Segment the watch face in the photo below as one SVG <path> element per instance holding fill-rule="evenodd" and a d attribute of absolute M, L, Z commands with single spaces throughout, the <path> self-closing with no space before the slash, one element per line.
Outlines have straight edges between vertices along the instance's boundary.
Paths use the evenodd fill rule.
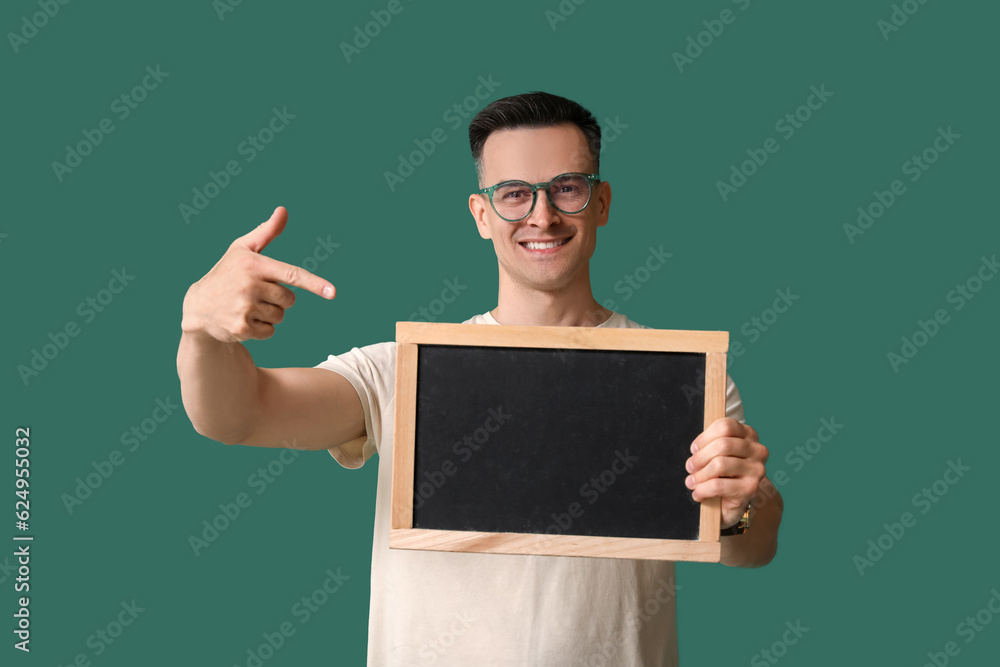
<path fill-rule="evenodd" d="M 737 523 L 720 531 L 720 535 L 728 536 L 744 534 L 750 527 L 750 507 L 747 510 Z"/>

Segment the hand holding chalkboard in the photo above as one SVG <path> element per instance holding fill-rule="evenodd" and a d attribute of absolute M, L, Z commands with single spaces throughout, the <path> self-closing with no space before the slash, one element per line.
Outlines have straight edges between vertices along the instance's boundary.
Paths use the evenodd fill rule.
<path fill-rule="evenodd" d="M 692 456 L 686 461 L 686 469 L 690 474 L 685 481 L 687 487 L 692 490 L 693 499 L 700 502 L 707 498 L 721 498 L 721 526 L 726 527 L 734 525 L 740 520 L 764 477 L 768 451 L 759 441 L 757 432 L 751 427 L 729 418 L 718 420 L 695 439 L 691 446 Z"/>

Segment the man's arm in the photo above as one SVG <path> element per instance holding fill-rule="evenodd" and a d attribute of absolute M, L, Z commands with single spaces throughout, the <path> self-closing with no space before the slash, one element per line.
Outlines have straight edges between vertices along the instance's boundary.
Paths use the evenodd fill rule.
<path fill-rule="evenodd" d="M 725 528 L 737 524 L 753 497 L 754 502 L 749 529 L 743 535 L 721 537 L 721 562 L 729 566 L 744 567 L 759 567 L 771 562 L 777 550 L 777 536 L 783 510 L 783 500 L 775 487 L 766 477 L 765 465 L 768 458 L 768 449 L 760 443 L 756 430 L 729 417 L 718 420 L 696 438 L 691 447 L 692 455 L 687 462 L 688 477 L 686 482 L 694 500 L 700 502 L 706 498 L 719 497 L 722 511 L 721 526 Z"/>
<path fill-rule="evenodd" d="M 725 536 L 721 538 L 721 562 L 726 565 L 736 567 L 758 567 L 768 564 L 776 554 L 778 530 L 783 512 L 783 500 L 777 489 L 766 477 L 761 483 L 758 492 L 753 498 L 750 527 L 743 535 Z"/>
<path fill-rule="evenodd" d="M 269 338 L 296 297 L 283 283 L 296 286 L 330 299 L 335 293 L 332 284 L 302 269 L 259 254 L 283 230 L 288 213 L 280 206 L 270 219 L 245 236 L 236 240 L 209 273 L 189 289 L 185 297 L 181 339 L 177 359 L 183 404 L 197 432 L 228 444 L 323 449 L 340 445 L 365 436 L 364 412 L 353 385 L 340 374 L 317 368 L 258 369 L 241 340 Z"/>

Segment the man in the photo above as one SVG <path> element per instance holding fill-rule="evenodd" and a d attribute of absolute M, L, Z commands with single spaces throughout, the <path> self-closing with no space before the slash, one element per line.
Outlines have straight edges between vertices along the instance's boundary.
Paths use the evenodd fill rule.
<path fill-rule="evenodd" d="M 450 665 L 676 665 L 678 656 L 672 562 L 388 550 L 391 476 L 395 343 L 383 343 L 353 350 L 311 368 L 259 369 L 239 340 L 269 338 L 295 298 L 284 282 L 332 299 L 334 286 L 315 275 L 259 254 L 283 230 L 288 214 L 279 206 L 269 220 L 235 242 L 211 271 L 187 291 L 178 359 L 184 405 L 198 432 L 222 442 L 275 447 L 290 439 L 305 449 L 327 449 L 343 467 L 359 468 L 376 450 L 380 455 L 374 542 L 368 661 L 373 665 L 445 664 Z M 469 198 L 469 207 L 481 236 L 492 241 L 499 265 L 498 307 L 467 322 L 479 324 L 638 327 L 626 317 L 603 308 L 592 296 L 589 270 L 598 228 L 608 223 L 611 185 L 599 179 L 600 128 L 592 115 L 577 103 L 542 92 L 501 99 L 484 108 L 470 124 L 470 141 L 482 190 Z M 765 481 L 769 499 L 751 510 L 751 529 L 722 539 L 722 560 L 726 565 L 752 567 L 767 564 L 775 554 L 782 499 L 764 477 L 767 450 L 744 420 L 740 397 L 730 378 L 727 387 L 727 418 L 714 423 L 692 443 L 687 482 L 695 501 L 720 496 L 723 528 L 738 524 Z"/>

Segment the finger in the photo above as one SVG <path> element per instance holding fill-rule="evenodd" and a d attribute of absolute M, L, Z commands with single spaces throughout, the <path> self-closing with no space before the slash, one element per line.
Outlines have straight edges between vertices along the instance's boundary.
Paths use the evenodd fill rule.
<path fill-rule="evenodd" d="M 730 501 L 735 505 L 745 507 L 752 494 L 749 483 L 741 478 L 714 478 L 696 485 L 692 490 L 692 497 L 697 503 L 709 498 L 718 498 Z"/>
<path fill-rule="evenodd" d="M 264 250 L 268 244 L 282 232 L 287 222 L 287 211 L 283 206 L 279 206 L 274 211 L 268 220 L 264 222 L 247 234 L 236 240 L 254 252 L 259 253 Z"/>
<path fill-rule="evenodd" d="M 760 466 L 763 470 L 769 457 L 769 453 L 766 447 L 757 443 L 749 443 L 744 440 L 738 440 L 745 446 L 721 447 L 716 452 L 712 451 L 714 444 L 709 446 L 707 450 L 702 450 L 688 459 L 684 465 L 688 473 L 694 474 L 709 467 L 714 460 L 730 458 L 746 461 Z"/>
<path fill-rule="evenodd" d="M 252 333 L 251 338 L 258 340 L 264 340 L 273 336 L 275 331 L 274 325 L 263 322 L 255 321 L 252 326 Z"/>
<path fill-rule="evenodd" d="M 272 304 L 282 309 L 287 309 L 294 305 L 296 297 L 294 292 L 290 289 L 281 284 L 270 282 L 260 282 L 258 295 L 261 302 Z"/>
<path fill-rule="evenodd" d="M 713 440 L 696 451 L 686 462 L 686 467 L 690 473 L 700 469 L 717 457 L 733 457 L 748 458 L 763 455 L 767 449 L 757 443 L 750 442 L 744 438 L 732 437 L 721 437 Z M 763 450 L 756 449 L 755 445 Z"/>
<path fill-rule="evenodd" d="M 745 437 L 747 433 L 746 427 L 737 420 L 730 418 L 720 418 L 714 422 L 700 434 L 696 437 L 691 446 L 691 451 L 694 452 L 703 447 L 716 438 L 730 436 L 741 437 Z"/>
<path fill-rule="evenodd" d="M 231 324 L 226 330 L 233 341 L 239 342 L 252 339 L 261 340 L 272 337 L 274 333 L 274 326 L 266 322 L 262 322 L 254 315 L 248 314 L 240 317 Z"/>
<path fill-rule="evenodd" d="M 335 298 L 335 287 L 329 282 L 299 267 L 271 258 L 261 256 L 260 276 L 272 282 L 299 287 L 327 299 Z"/>
<path fill-rule="evenodd" d="M 284 309 L 269 303 L 260 303 L 254 311 L 252 316 L 254 323 L 258 322 L 268 324 L 275 325 L 281 322 L 284 317 Z"/>
<path fill-rule="evenodd" d="M 758 461 L 750 459 L 731 457 L 717 457 L 702 468 L 689 475 L 685 483 L 690 489 L 696 485 L 715 478 L 743 478 L 758 483 L 764 477 L 765 471 L 764 465 Z"/>

